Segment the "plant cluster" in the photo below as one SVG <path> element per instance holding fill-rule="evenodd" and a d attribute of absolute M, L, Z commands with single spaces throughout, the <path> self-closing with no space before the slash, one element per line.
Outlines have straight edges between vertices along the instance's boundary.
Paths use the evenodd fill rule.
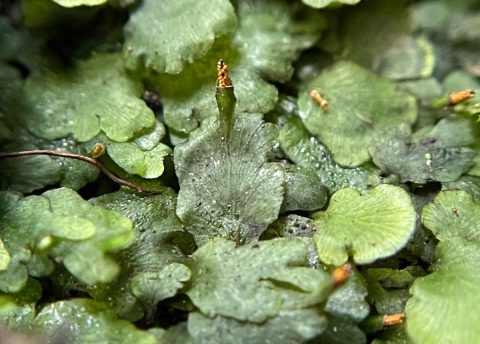
<path fill-rule="evenodd" d="M 476 327 L 480 320 L 480 166 L 480 107 L 473 91 L 480 88 L 480 4 L 473 0 L 408 1 L 404 0 L 27 0 L 2 2 L 0 14 L 0 324 L 7 329 L 1 335 L 43 343 L 207 344 L 248 343 L 354 343 L 478 343 Z"/>

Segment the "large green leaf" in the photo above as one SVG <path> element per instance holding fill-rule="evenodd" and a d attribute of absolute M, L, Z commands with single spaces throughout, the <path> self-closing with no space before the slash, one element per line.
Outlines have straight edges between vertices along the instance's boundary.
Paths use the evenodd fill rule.
<path fill-rule="evenodd" d="M 124 28 L 126 39 L 124 47 L 124 55 L 129 67 L 136 68 L 138 60 L 147 67 L 160 72 L 176 74 L 182 71 L 184 63 L 193 61 L 207 52 L 211 47 L 216 36 L 224 35 L 235 30 L 237 23 L 233 7 L 228 0 L 200 1 L 192 0 L 181 1 L 171 0 L 162 1 L 146 0 L 131 14 L 129 21 Z"/>
<path fill-rule="evenodd" d="M 129 344 L 133 343 L 142 344 L 157 344 L 155 338 L 149 333 L 139 330 L 132 323 L 122 320 L 118 320 L 113 312 L 104 304 L 88 299 L 79 298 L 67 301 L 60 301 L 45 305 L 35 319 L 34 328 L 47 333 L 50 338 L 57 338 L 57 340 L 74 344 L 93 344 L 100 343 L 111 344 L 115 343 L 122 344 Z"/>
<path fill-rule="evenodd" d="M 406 304 L 406 329 L 409 336 L 417 343 L 431 344 L 458 343 L 472 344 L 478 342 L 478 335 L 475 329 L 480 319 L 480 283 L 479 276 L 476 272 L 480 267 L 480 244 L 476 242 L 470 243 L 461 238 L 454 238 L 449 241 L 441 242 L 436 249 L 436 260 L 433 274 L 417 279 L 410 290 L 412 297 Z"/>
<path fill-rule="evenodd" d="M 300 114 L 308 130 L 314 134 L 319 135 L 321 139 L 332 152 L 337 162 L 342 165 L 357 166 L 369 160 L 370 156 L 368 149 L 369 142 L 374 134 L 403 123 L 411 124 L 415 121 L 417 112 L 415 98 L 408 94 L 396 89 L 395 85 L 384 79 L 379 78 L 370 72 L 351 62 L 339 62 L 322 72 L 319 76 L 302 87 L 298 102 Z M 329 103 L 328 109 L 324 110 L 310 95 L 311 90 L 318 90 Z"/>
<path fill-rule="evenodd" d="M 426 227 L 430 229 L 439 241 L 445 241 L 456 237 L 460 237 L 468 241 L 474 241 L 480 238 L 480 205 L 473 200 L 471 195 L 465 191 L 461 190 L 441 191 L 435 198 L 433 203 L 429 203 L 423 208 L 422 217 L 422 221 Z"/>
<path fill-rule="evenodd" d="M 332 286 L 332 280 L 322 271 L 304 267 L 307 259 L 308 245 L 300 239 L 278 239 L 263 241 L 254 245 L 245 245 L 235 249 L 235 242 L 216 237 L 193 254 L 191 287 L 186 293 L 203 314 L 209 317 L 220 315 L 245 321 L 260 323 L 279 314 L 281 310 L 292 310 L 312 306 L 326 300 Z"/>
<path fill-rule="evenodd" d="M 97 55 L 85 61 L 78 62 L 76 68 L 58 73 L 50 73 L 38 74 L 29 78 L 26 83 L 23 97 L 20 101 L 19 114 L 23 122 L 30 132 L 39 137 L 50 140 L 67 136 L 72 132 L 75 139 L 81 141 L 88 141 L 102 131 L 106 133 L 109 139 L 120 142 L 128 140 L 154 125 L 154 114 L 140 98 L 144 88 L 141 83 L 129 78 L 124 70 L 123 64 L 118 53 L 109 55 Z"/>
<path fill-rule="evenodd" d="M 170 190 L 163 187 L 161 195 L 142 195 L 121 191 L 101 196 L 89 201 L 94 204 L 119 213 L 130 218 L 133 223 L 136 236 L 133 242 L 124 250 L 117 255 L 121 268 L 120 274 L 113 283 L 94 286 L 87 291 L 98 301 L 103 301 L 121 317 L 134 321 L 139 320 L 143 315 L 145 310 L 150 310 L 153 305 L 164 298 L 173 296 L 177 289 L 181 288 L 183 281 L 188 280 L 190 273 L 187 267 L 179 263 L 185 263 L 186 259 L 177 245 L 190 252 L 194 249 L 187 246 L 193 241 L 183 230 L 182 226 L 175 215 L 176 195 Z"/>
<path fill-rule="evenodd" d="M 262 122 L 260 115 L 250 114 L 237 117 L 229 141 L 221 129 L 220 121 L 214 117 L 207 119 L 199 129 L 191 133 L 189 141 L 176 146 L 174 152 L 176 171 L 180 185 L 177 207 L 177 214 L 187 227 L 188 231 L 194 235 L 198 245 L 203 245 L 209 238 L 221 236 L 241 243 L 259 236 L 266 227 L 277 218 L 283 199 L 285 174 L 281 166 L 276 163 L 268 163 L 266 157 L 274 143 L 278 131 L 273 124 Z"/>
<path fill-rule="evenodd" d="M 285 311 L 261 324 L 257 324 L 249 322 L 243 322 L 223 316 L 217 316 L 211 319 L 197 312 L 190 313 L 188 323 L 189 331 L 197 344 L 222 344 L 226 343 L 237 344 L 247 343 L 256 344 L 272 343 L 293 344 L 302 343 L 317 336 L 323 332 L 327 326 L 326 319 L 317 309 L 306 309 Z"/>
<path fill-rule="evenodd" d="M 409 195 L 400 187 L 388 185 L 381 185 L 362 195 L 359 191 L 352 189 L 344 189 L 339 191 L 332 196 L 328 209 L 317 214 L 314 221 L 318 228 L 318 232 L 314 237 L 320 259 L 327 264 L 339 265 L 347 261 L 350 255 L 358 265 L 370 263 L 377 259 L 391 256 L 405 246 L 413 233 L 415 226 L 416 213 Z"/>

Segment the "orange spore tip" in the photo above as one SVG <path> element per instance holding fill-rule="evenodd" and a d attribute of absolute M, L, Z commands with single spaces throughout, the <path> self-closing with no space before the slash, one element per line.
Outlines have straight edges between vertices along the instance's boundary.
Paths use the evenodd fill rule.
<path fill-rule="evenodd" d="M 384 326 L 390 326 L 400 324 L 404 322 L 405 317 L 405 313 L 403 312 L 401 313 L 389 315 L 384 315 L 382 318 L 382 322 Z"/>
<path fill-rule="evenodd" d="M 334 286 L 339 286 L 345 283 L 349 277 L 350 277 L 353 272 L 353 265 L 349 263 L 346 263 L 335 269 L 332 273 L 332 278 L 334 282 Z"/>
<path fill-rule="evenodd" d="M 475 96 L 476 92 L 475 90 L 467 89 L 466 90 L 454 92 L 450 93 L 448 101 L 449 101 L 448 105 L 453 106 L 458 104 Z"/>
<path fill-rule="evenodd" d="M 231 81 L 228 74 L 228 67 L 221 58 L 217 64 L 217 76 L 218 74 L 217 81 L 217 87 L 226 87 L 231 86 Z"/>
<path fill-rule="evenodd" d="M 328 102 L 323 98 L 318 90 L 314 89 L 310 91 L 310 96 L 313 100 L 317 102 L 323 110 L 327 110 L 328 108 Z"/>

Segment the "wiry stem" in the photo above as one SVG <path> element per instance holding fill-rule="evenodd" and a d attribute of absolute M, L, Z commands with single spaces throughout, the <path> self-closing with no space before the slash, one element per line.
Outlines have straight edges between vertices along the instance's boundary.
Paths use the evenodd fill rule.
<path fill-rule="evenodd" d="M 55 156 L 65 158 L 70 158 L 87 162 L 95 166 L 105 174 L 109 178 L 113 181 L 120 185 L 129 187 L 134 189 L 139 192 L 156 193 L 161 193 L 161 191 L 149 190 L 124 180 L 118 177 L 113 174 L 101 163 L 96 159 L 81 155 L 72 153 L 68 153 L 59 151 L 51 150 L 29 150 L 27 151 L 13 152 L 5 153 L 0 151 L 0 158 L 7 158 L 25 156 L 38 155 L 42 155 Z"/>

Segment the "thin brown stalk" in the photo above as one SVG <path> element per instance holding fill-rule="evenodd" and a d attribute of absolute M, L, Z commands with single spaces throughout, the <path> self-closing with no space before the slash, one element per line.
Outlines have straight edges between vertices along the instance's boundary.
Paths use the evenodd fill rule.
<path fill-rule="evenodd" d="M 0 151 L 0 158 L 7 158 L 24 156 L 39 155 L 44 155 L 60 157 L 65 158 L 70 158 L 87 162 L 95 166 L 105 174 L 109 178 L 113 181 L 120 185 L 129 187 L 134 189 L 139 192 L 154 193 L 161 193 L 161 191 L 150 190 L 134 184 L 124 180 L 116 176 L 112 173 L 101 163 L 96 159 L 81 155 L 77 154 L 51 150 L 30 150 L 26 151 L 14 152 L 5 153 Z"/>

